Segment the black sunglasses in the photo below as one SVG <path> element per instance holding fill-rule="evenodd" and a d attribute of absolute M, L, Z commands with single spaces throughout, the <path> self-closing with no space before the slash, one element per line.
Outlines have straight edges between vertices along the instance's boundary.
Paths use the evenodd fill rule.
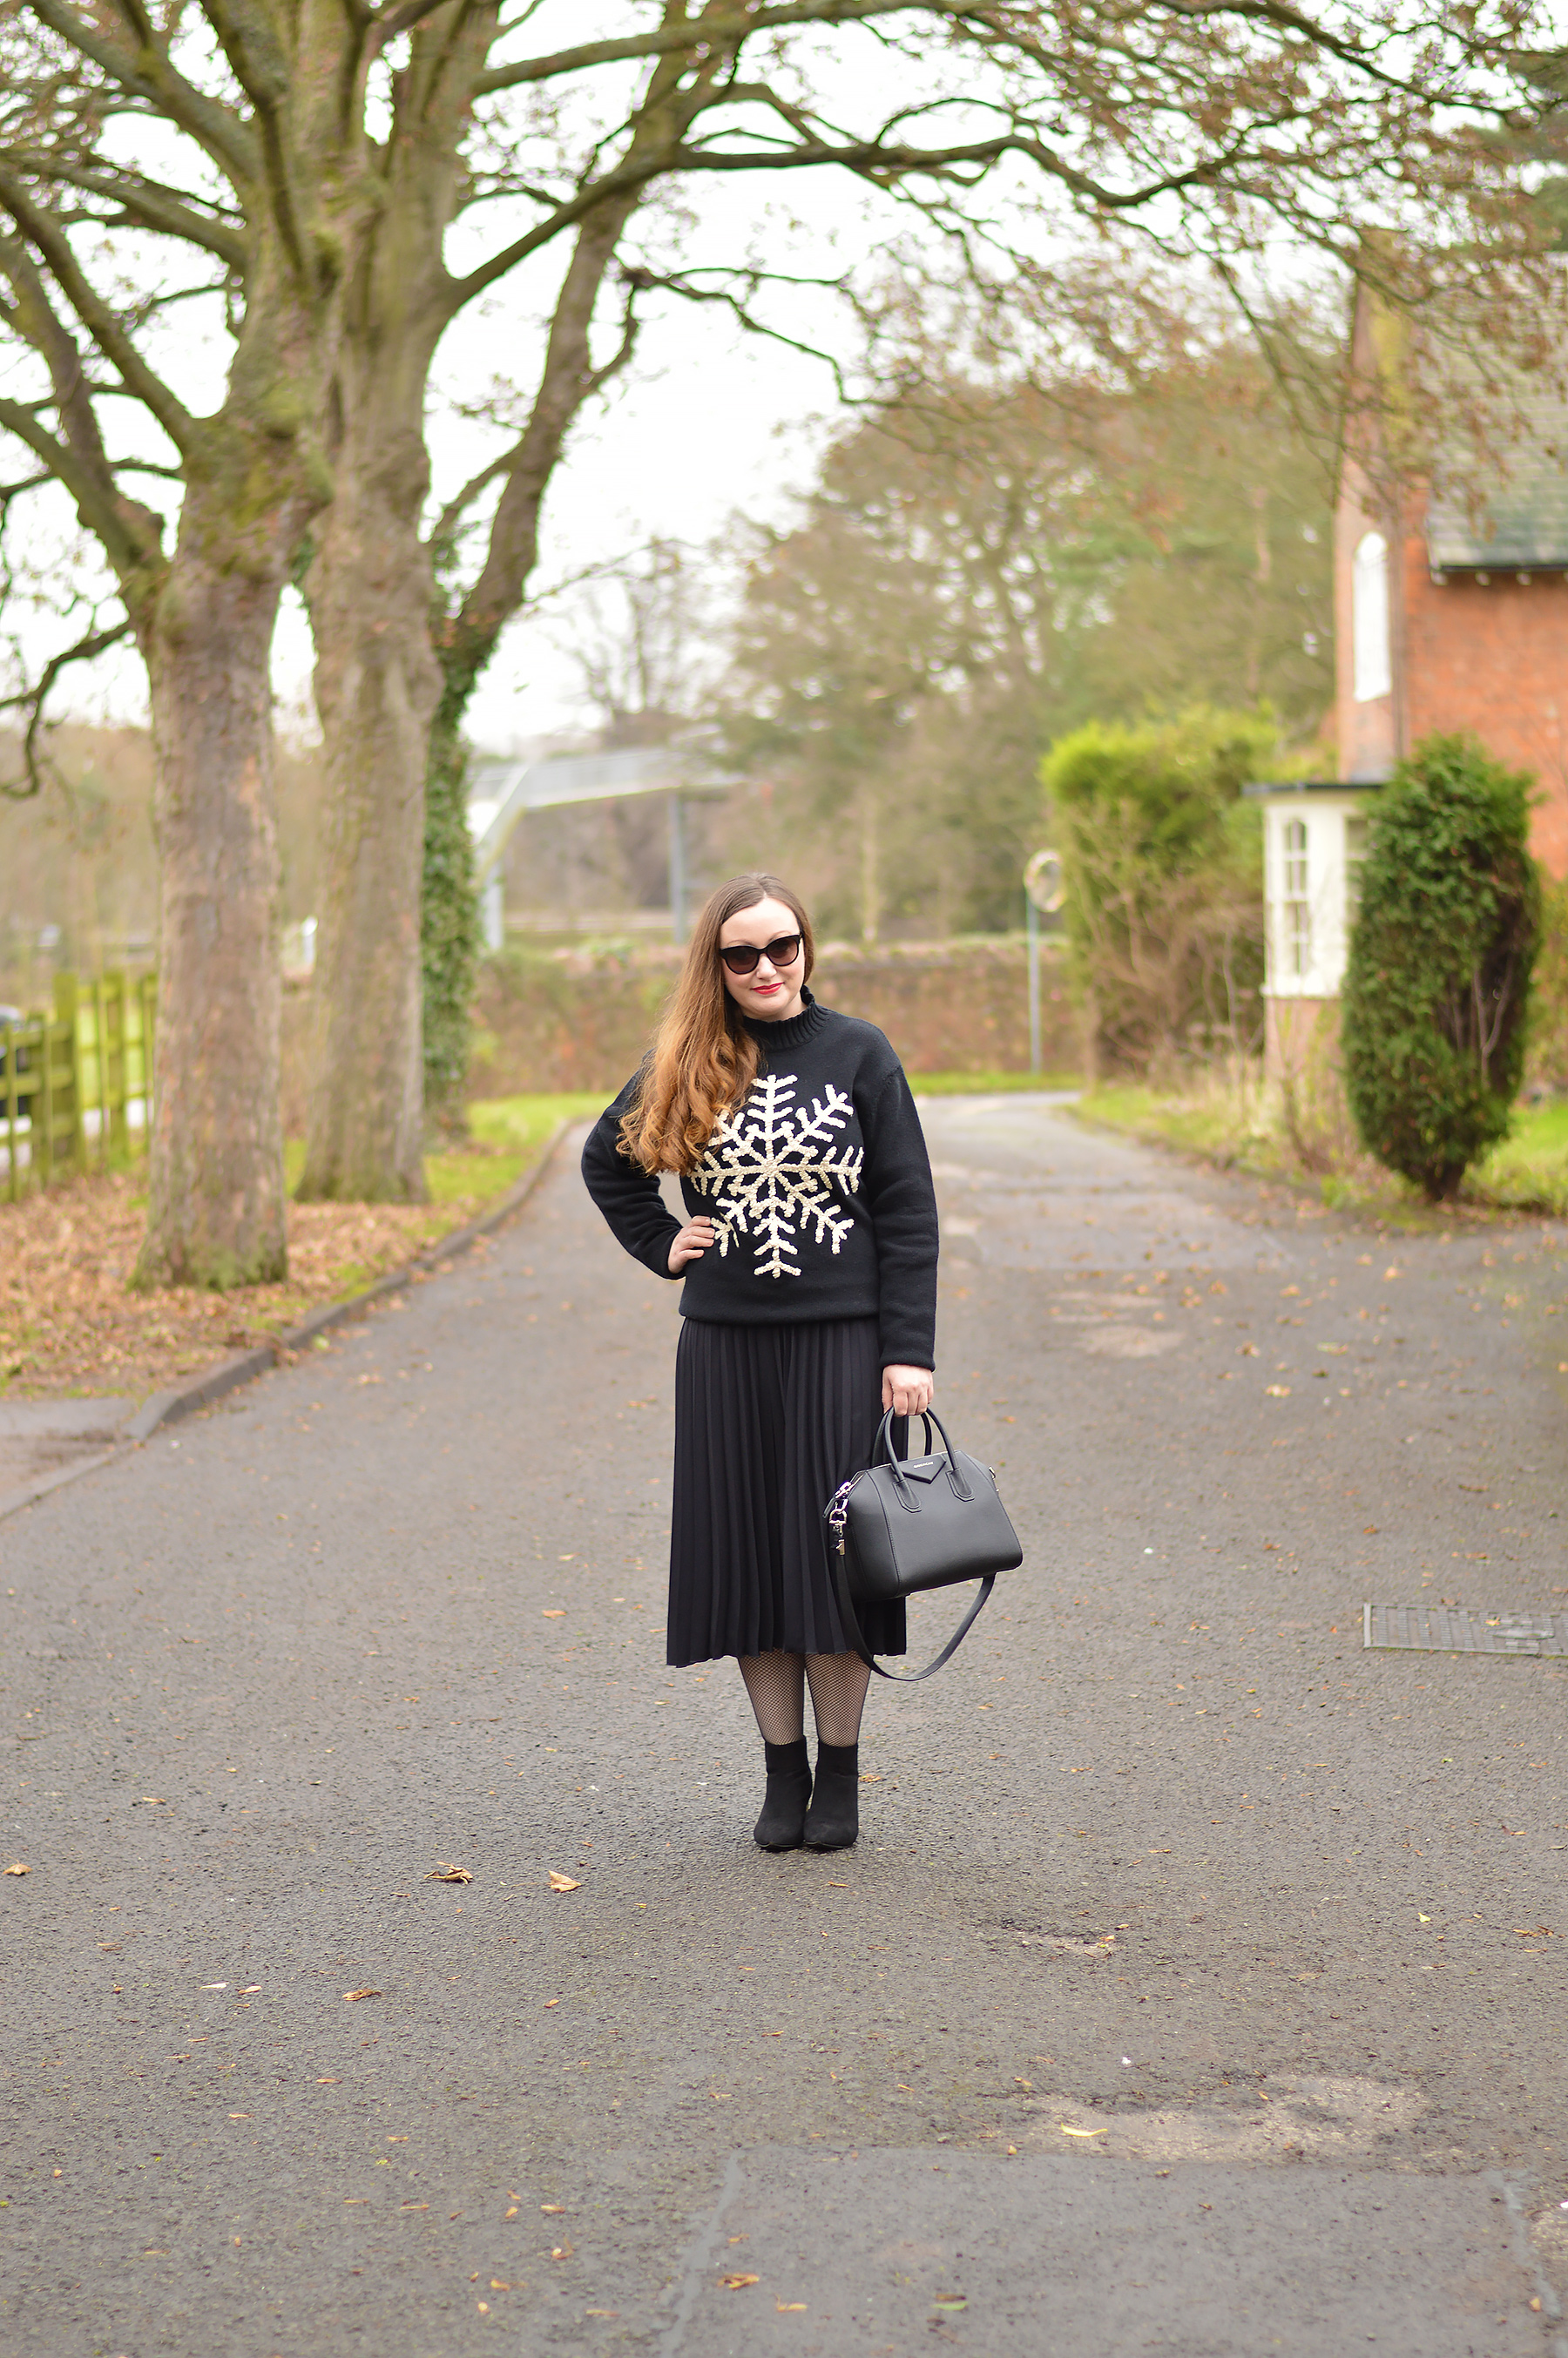
<path fill-rule="evenodd" d="M 776 937 L 762 947 L 749 945 L 740 945 L 720 948 L 719 955 L 730 972 L 737 976 L 749 975 L 755 971 L 761 958 L 765 956 L 775 968 L 783 968 L 794 963 L 801 950 L 803 936 L 797 932 Z"/>

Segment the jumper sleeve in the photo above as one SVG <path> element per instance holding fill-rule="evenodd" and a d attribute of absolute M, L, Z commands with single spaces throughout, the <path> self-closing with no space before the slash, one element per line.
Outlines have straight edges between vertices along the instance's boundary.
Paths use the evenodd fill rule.
<path fill-rule="evenodd" d="M 668 1251 L 682 1225 L 666 1211 L 657 1179 L 619 1151 L 619 1125 L 638 1085 L 640 1076 L 634 1076 L 597 1122 L 585 1145 L 580 1166 L 587 1189 L 621 1246 L 657 1276 L 669 1278 L 685 1273 L 670 1271 Z"/>
<path fill-rule="evenodd" d="M 878 1260 L 880 1345 L 883 1364 L 934 1368 L 938 1248 L 938 1217 L 928 1155 L 918 1114 L 905 1075 L 900 1066 L 889 1076 L 869 1107 L 859 1110 L 866 1148 L 862 1190 L 871 1215 Z"/>

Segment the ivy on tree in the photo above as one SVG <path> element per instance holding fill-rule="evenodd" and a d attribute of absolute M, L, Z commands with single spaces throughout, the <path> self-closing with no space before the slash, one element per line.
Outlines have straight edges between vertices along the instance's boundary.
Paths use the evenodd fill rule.
<path fill-rule="evenodd" d="M 1497 764 L 1473 737 L 1438 734 L 1422 741 L 1377 799 L 1343 995 L 1342 1033 L 1347 1098 L 1368 1151 L 1438 1201 L 1453 1198 L 1468 1164 L 1505 1136 L 1522 1074 L 1530 977 L 1541 933 L 1541 886 L 1528 847 L 1530 776 Z"/>

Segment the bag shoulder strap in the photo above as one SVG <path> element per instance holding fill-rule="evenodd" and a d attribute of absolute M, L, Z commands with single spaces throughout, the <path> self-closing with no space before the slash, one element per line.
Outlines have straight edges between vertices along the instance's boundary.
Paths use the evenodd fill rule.
<path fill-rule="evenodd" d="M 991 1595 L 997 1574 L 985 1574 L 979 1592 L 955 1632 L 936 1657 L 922 1670 L 914 1672 L 885 1671 L 873 1656 L 861 1631 L 849 1590 L 846 1560 L 835 1551 L 830 1551 L 830 1562 L 834 1574 L 839 1615 L 843 1629 L 853 1650 L 871 1671 L 894 1682 L 917 1683 L 934 1674 L 951 1659 Z"/>

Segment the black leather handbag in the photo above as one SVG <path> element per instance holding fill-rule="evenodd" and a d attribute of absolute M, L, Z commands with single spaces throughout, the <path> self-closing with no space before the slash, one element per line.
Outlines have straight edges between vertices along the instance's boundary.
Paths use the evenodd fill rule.
<path fill-rule="evenodd" d="M 824 1511 L 836 1546 L 831 1561 L 843 1633 L 862 1660 L 882 1677 L 913 1683 L 930 1676 L 952 1657 L 990 1595 L 998 1574 L 1019 1567 L 1023 1553 L 989 1469 L 954 1447 L 939 1420 L 928 1412 L 924 1415 L 925 1455 L 896 1461 L 892 1455 L 892 1409 L 880 1428 L 871 1466 L 839 1486 Z M 957 1629 L 937 1657 L 919 1672 L 889 1671 L 874 1660 L 861 1631 L 855 1606 L 891 1603 L 924 1591 L 951 1585 L 979 1576 L 980 1590 Z M 931 1446 L 933 1426 L 944 1445 L 935 1453 Z"/>

